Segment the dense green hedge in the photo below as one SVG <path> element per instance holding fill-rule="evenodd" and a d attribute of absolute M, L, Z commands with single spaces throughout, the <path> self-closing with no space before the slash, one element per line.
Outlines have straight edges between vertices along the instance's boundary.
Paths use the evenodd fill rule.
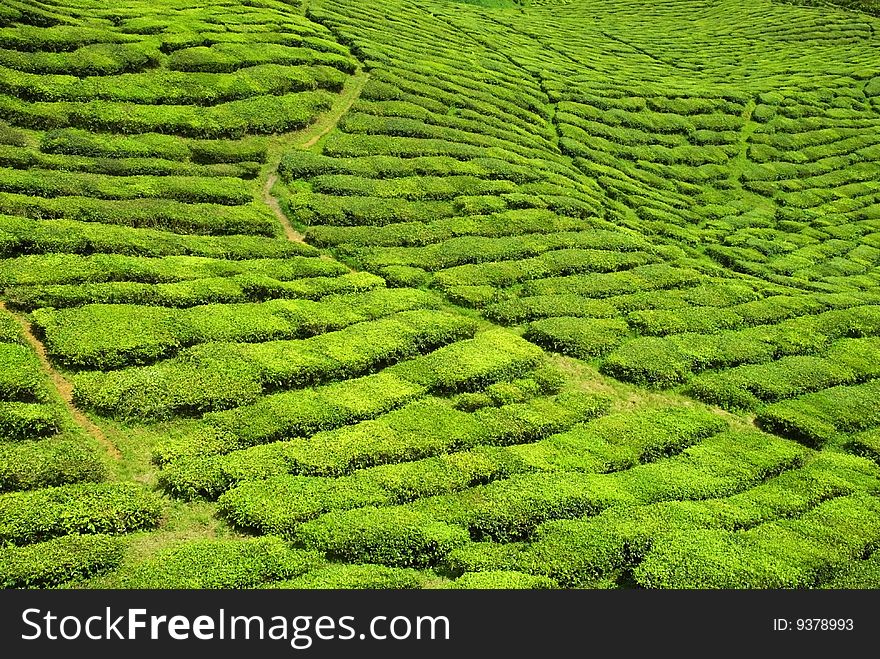
<path fill-rule="evenodd" d="M 6 288 L 7 299 L 16 306 L 27 309 L 46 307 L 66 308 L 90 304 L 135 304 L 174 307 L 189 307 L 208 304 L 248 302 L 279 298 L 307 299 L 314 300 L 333 294 L 351 294 L 373 290 L 384 286 L 383 278 L 364 272 L 353 272 L 334 277 L 312 277 L 286 282 L 264 276 L 244 274 L 227 277 L 210 277 L 166 284 L 144 284 L 132 282 L 117 282 L 93 284 L 18 286 Z"/>
<path fill-rule="evenodd" d="M 481 267 L 462 268 L 440 277 L 438 281 L 444 285 L 469 284 L 509 284 L 529 277 L 521 272 L 511 271 L 511 265 L 502 263 L 484 263 L 492 261 L 506 261 L 541 255 L 541 258 L 529 260 L 522 266 L 535 269 L 533 280 L 576 272 L 611 272 L 642 266 L 656 259 L 650 255 L 636 250 L 638 243 L 625 234 L 615 234 L 608 231 L 584 231 L 492 237 L 473 235 L 458 236 L 422 247 L 364 247 L 356 250 L 356 256 L 370 269 L 395 265 L 417 267 L 430 271 L 436 271 L 466 264 L 485 264 Z"/>
<path fill-rule="evenodd" d="M 545 318 L 562 317 L 606 318 L 617 315 L 617 310 L 613 305 L 604 300 L 598 300 L 582 296 L 561 294 L 562 295 L 538 295 L 507 300 L 489 305 L 484 311 L 485 315 L 493 321 L 505 324 L 517 324 L 522 322 Z"/>
<path fill-rule="evenodd" d="M 259 454 L 238 462 L 251 468 L 250 477 L 267 479 L 242 482 L 220 498 L 221 511 L 239 525 L 282 535 L 291 535 L 299 523 L 325 512 L 368 506 L 387 506 L 426 497 L 466 490 L 474 486 L 534 471 L 608 471 L 625 468 L 678 452 L 725 427 L 725 423 L 713 414 L 680 408 L 611 415 L 562 434 L 550 433 L 585 417 L 574 416 L 524 439 L 538 441 L 507 447 L 479 447 L 472 450 L 398 464 L 385 465 L 356 471 L 350 475 L 334 479 L 279 475 L 285 467 L 290 471 L 295 470 L 295 456 L 287 465 L 276 463 L 278 471 L 259 472 Z M 488 425 L 487 442 L 503 440 L 493 422 L 499 420 L 477 413 L 476 419 Z M 548 415 L 554 410 L 537 405 L 537 400 L 527 408 Z M 500 408 L 508 415 L 517 407 Z M 561 398 L 563 405 L 572 403 Z"/>
<path fill-rule="evenodd" d="M 525 337 L 544 348 L 583 359 L 589 359 L 603 355 L 619 345 L 630 331 L 626 322 L 622 320 L 567 317 L 556 317 L 531 322 L 526 331 Z"/>
<path fill-rule="evenodd" d="M 871 556 L 864 560 L 856 561 L 843 568 L 829 581 L 824 584 L 823 588 L 838 589 L 875 589 L 880 588 L 880 555 L 875 551 Z"/>
<path fill-rule="evenodd" d="M 13 442 L 0 442 L 0 492 L 20 490 L 31 490 L 42 487 L 55 486 L 85 481 L 102 481 L 107 471 L 98 456 L 96 448 L 81 437 L 63 435 L 56 438 Z"/>
<path fill-rule="evenodd" d="M 761 400 L 770 402 L 837 385 L 854 383 L 859 378 L 853 370 L 832 360 L 811 356 L 791 356 L 766 364 L 740 366 L 718 374 L 703 375 L 691 381 L 688 388 L 690 393 L 699 399 L 728 408 L 755 409 Z"/>
<path fill-rule="evenodd" d="M 0 548 L 0 588 L 46 588 L 115 568 L 123 559 L 123 546 L 119 539 L 106 535 L 97 534 L 93 535 L 68 535 L 27 546 Z"/>
<path fill-rule="evenodd" d="M 162 511 L 159 498 L 136 483 L 89 483 L 60 486 L 25 492 L 17 492 L 0 495 L 0 541 L 4 544 L 28 544 L 72 533 L 119 533 L 155 527 Z"/>
<path fill-rule="evenodd" d="M 227 177 L 180 176 L 107 176 L 99 174 L 34 169 L 22 170 L 0 167 L 0 191 L 29 196 L 54 198 L 69 196 L 78 196 L 108 200 L 125 200 L 154 198 L 175 200 L 186 203 L 206 203 L 233 206 L 242 205 L 252 201 L 254 196 L 249 184 L 239 178 Z"/>
<path fill-rule="evenodd" d="M 383 225 L 341 226 L 325 225 L 310 227 L 308 231 L 309 241 L 318 246 L 422 246 L 460 236 L 474 236 L 497 237 L 541 233 L 557 233 L 581 230 L 590 234 L 583 220 L 564 217 L 546 209 L 524 208 L 453 217 L 426 218 L 422 221 L 402 221 Z M 632 249 L 647 249 L 647 245 L 638 245 Z M 612 236 L 619 238 L 624 234 L 616 232 Z M 621 247 L 626 247 L 624 242 L 617 240 Z"/>
<path fill-rule="evenodd" d="M 523 291 L 529 295 L 570 294 L 601 298 L 639 291 L 667 289 L 697 283 L 700 275 L 694 270 L 677 268 L 664 264 L 642 266 L 619 273 L 586 274 L 535 280 L 524 284 Z"/>
<path fill-rule="evenodd" d="M 272 584 L 271 588 L 292 589 L 363 589 L 386 590 L 415 589 L 424 587 L 432 578 L 429 574 L 408 568 L 395 568 L 372 564 L 348 564 L 332 563 L 292 579 Z"/>
<path fill-rule="evenodd" d="M 880 464 L 880 429 L 875 429 L 855 434 L 849 442 L 849 448 L 855 453 L 869 458 Z"/>
<path fill-rule="evenodd" d="M 344 555 L 354 560 L 371 560 L 393 565 L 408 564 L 417 555 L 421 565 L 444 558 L 448 545 L 435 545 L 429 554 L 425 547 L 426 537 L 417 529 L 429 529 L 442 536 L 466 527 L 472 537 L 510 541 L 528 536 L 540 523 L 553 519 L 575 518 L 596 513 L 615 505 L 653 502 L 679 498 L 696 499 L 724 496 L 752 487 L 769 476 L 796 465 L 802 460 L 803 450 L 791 442 L 754 432 L 729 432 L 710 438 L 672 458 L 611 474 L 543 473 L 518 476 L 448 495 L 418 500 L 409 505 L 378 508 L 367 507 L 345 512 L 331 512 L 297 527 L 297 537 L 307 538 L 310 546 L 334 552 L 344 549 Z M 400 528 L 393 521 L 398 515 L 406 517 L 414 528 Z M 394 551 L 383 554 L 376 546 L 380 540 Z M 456 541 L 452 549 L 464 544 Z"/>
<path fill-rule="evenodd" d="M 760 411 L 757 416 L 758 423 L 769 430 L 798 440 L 810 446 L 819 446 L 833 439 L 840 433 L 856 432 L 880 425 L 880 411 L 875 403 L 880 392 L 880 381 L 860 385 L 836 387 L 769 405 Z"/>
<path fill-rule="evenodd" d="M 62 424 L 62 419 L 58 405 L 51 404 L 29 403 L 15 402 L 0 402 L 0 440 L 15 440 L 32 439 L 50 436 L 60 431 Z"/>
<path fill-rule="evenodd" d="M 31 402 L 45 400 L 48 391 L 44 375 L 41 369 L 40 363 L 35 353 L 29 347 L 15 343 L 0 343 L 0 401 L 27 401 Z M 7 336 L 14 329 L 7 324 Z"/>
<path fill-rule="evenodd" d="M 530 590 L 559 588 L 558 584 L 551 578 L 514 571 L 485 571 L 481 572 L 469 572 L 456 579 L 450 587 L 460 589 L 501 589 L 505 590 L 518 589 L 526 589 Z"/>
<path fill-rule="evenodd" d="M 332 107 L 332 94 L 323 90 L 292 93 L 278 96 L 265 94 L 205 107 L 190 105 L 163 105 L 159 106 L 99 100 L 86 102 L 64 101 L 50 103 L 39 101 L 31 103 L 10 96 L 0 95 L 0 116 L 11 123 L 36 130 L 50 130 L 70 127 L 97 132 L 112 132 L 124 134 L 159 133 L 202 139 L 239 139 L 249 134 L 269 134 L 296 130 L 306 127 L 318 114 Z"/>
<path fill-rule="evenodd" d="M 544 356 L 540 349 L 511 333 L 500 329 L 492 329 L 479 334 L 472 340 L 451 345 L 436 351 L 421 359 L 403 363 L 394 367 L 395 374 L 441 393 L 478 390 L 496 381 L 520 376 L 538 364 Z"/>
<path fill-rule="evenodd" d="M 326 512 L 371 506 L 387 506 L 423 497 L 463 490 L 475 485 L 506 477 L 520 470 L 514 460 L 505 460 L 503 453 L 489 449 L 479 449 L 474 451 L 451 454 L 412 462 L 379 466 L 355 472 L 350 476 L 333 479 L 319 477 L 283 476 L 261 481 L 243 482 L 220 498 L 220 509 L 223 514 L 239 525 L 292 537 L 298 524 Z"/>
<path fill-rule="evenodd" d="M 153 70 L 119 76 L 92 77 L 86 84 L 73 76 L 53 74 L 37 74 L 6 69 L 0 70 L 0 92 L 32 101 L 81 101 L 102 100 L 154 105 L 193 105 L 206 106 L 262 95 L 278 95 L 322 89 L 340 91 L 347 77 L 344 73 L 331 67 L 319 64 L 314 67 L 268 63 L 244 67 L 233 73 L 191 73 Z"/>
<path fill-rule="evenodd" d="M 119 583 L 126 588 L 149 589 L 176 588 L 215 589 L 219 588 L 232 589 L 250 588 L 269 582 L 293 578 L 319 567 L 325 562 L 320 554 L 294 549 L 277 537 L 264 537 L 251 539 L 202 539 L 185 542 L 163 550 L 144 561 L 125 568 L 119 572 Z"/>
<path fill-rule="evenodd" d="M 436 562 L 455 548 L 464 545 L 469 539 L 465 529 L 440 522 L 422 513 L 394 508 L 369 508 L 342 512 L 333 512 L 313 522 L 306 522 L 297 531 L 297 540 L 309 548 L 325 552 L 331 557 L 350 562 L 363 562 L 402 567 L 424 567 Z"/>
<path fill-rule="evenodd" d="M 193 256 L 169 256 L 153 258 L 112 254 L 36 254 L 7 259 L 0 263 L 0 286 L 26 286 L 56 284 L 90 284 L 118 281 L 146 283 L 167 283 L 213 277 L 243 275 L 272 278 L 283 282 L 301 278 L 342 275 L 347 269 L 340 263 L 310 256 L 292 256 L 287 258 L 230 260 Z"/>
<path fill-rule="evenodd" d="M 190 236 L 144 228 L 136 228 L 67 220 L 44 221 L 12 216 L 0 216 L 0 252 L 6 257 L 53 252 L 87 255 L 97 253 L 107 253 L 146 257 L 176 256 L 195 256 L 236 260 L 314 255 L 315 249 L 301 243 L 246 235 L 224 236 Z"/>
<path fill-rule="evenodd" d="M 572 429 L 537 442 L 510 447 L 509 451 L 531 469 L 555 472 L 560 471 L 606 472 L 618 471 L 673 455 L 726 428 L 726 423 L 717 415 L 704 409 L 684 407 L 663 407 L 655 409 L 638 409 L 631 411 L 613 413 Z"/>
<path fill-rule="evenodd" d="M 0 212 L 37 219 L 62 219 L 86 222 L 94 222 L 139 228 L 150 228 L 182 233 L 205 235 L 231 235 L 242 234 L 274 237 L 280 232 L 275 218 L 255 202 L 246 205 L 228 206 L 214 204 L 186 203 L 169 199 L 143 199 L 109 200 L 78 196 L 51 198 L 36 197 L 0 191 Z"/>
<path fill-rule="evenodd" d="M 93 133 L 85 130 L 70 128 L 46 132 L 41 139 L 40 150 L 47 153 L 103 158 L 155 158 L 179 161 L 191 161 L 205 164 L 212 163 L 230 163 L 244 161 L 264 162 L 267 154 L 266 138 L 249 137 L 234 141 L 216 140 L 185 140 L 177 137 L 155 133 L 144 133 L 130 136 L 104 133 Z"/>
<path fill-rule="evenodd" d="M 31 149 L 14 146 L 0 146 L 0 166 L 21 170 L 26 169 L 39 169 L 45 171 L 81 172 L 102 175 L 121 176 L 167 176 L 180 177 L 187 176 L 209 178 L 223 177 L 237 179 L 253 179 L 258 176 L 261 167 L 260 163 L 251 161 L 231 163 L 203 164 L 151 158 L 100 158 L 41 153 Z M 113 192 L 104 187 L 101 195 L 113 197 Z M 56 189 L 41 183 L 41 188 L 50 191 Z M 175 197 L 184 193 L 174 190 Z M 96 190 L 102 191 L 100 185 Z M 155 196 L 150 193 L 144 196 Z M 66 185 L 74 185 L 72 181 Z"/>

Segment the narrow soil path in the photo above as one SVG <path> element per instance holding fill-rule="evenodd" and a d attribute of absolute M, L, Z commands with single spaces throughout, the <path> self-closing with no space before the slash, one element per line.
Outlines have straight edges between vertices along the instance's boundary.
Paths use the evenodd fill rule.
<path fill-rule="evenodd" d="M 262 189 L 262 200 L 271 210 L 281 225 L 286 238 L 293 242 L 306 243 L 305 236 L 294 228 L 281 208 L 277 198 L 271 192 L 278 179 L 278 168 L 282 157 L 285 153 L 296 150 L 307 150 L 312 148 L 325 136 L 330 133 L 358 99 L 369 77 L 368 73 L 359 69 L 346 83 L 333 107 L 321 116 L 312 124 L 303 130 L 276 138 L 270 148 L 269 164 L 267 177 Z"/>
<path fill-rule="evenodd" d="M 363 89 L 369 77 L 369 73 L 359 70 L 347 80 L 339 98 L 333 108 L 319 118 L 314 124 L 297 134 L 294 143 L 296 147 L 305 150 L 309 149 L 316 145 L 320 139 L 334 129 L 342 118 L 351 108 L 360 96 Z"/>
<path fill-rule="evenodd" d="M 115 444 L 106 437 L 105 433 L 82 412 L 73 402 L 73 385 L 58 371 L 53 367 L 47 355 L 45 347 L 34 334 L 30 323 L 18 314 L 9 311 L 4 302 L 0 301 L 0 308 L 10 313 L 18 323 L 26 339 L 36 353 L 43 369 L 49 377 L 71 416 L 80 427 L 99 442 L 113 459 L 121 460 L 122 456 Z"/>
<path fill-rule="evenodd" d="M 294 242 L 305 243 L 305 236 L 291 225 L 287 217 L 281 208 L 279 202 L 272 194 L 272 189 L 278 179 L 277 173 L 273 172 L 269 176 L 263 188 L 263 202 L 270 208 L 282 227 L 285 235 L 288 240 Z"/>

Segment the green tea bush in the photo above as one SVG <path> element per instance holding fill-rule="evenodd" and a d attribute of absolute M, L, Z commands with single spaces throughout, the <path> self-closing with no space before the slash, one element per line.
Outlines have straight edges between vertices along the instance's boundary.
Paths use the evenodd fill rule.
<path fill-rule="evenodd" d="M 11 440 L 20 440 L 50 436 L 58 432 L 61 428 L 62 422 L 58 407 L 50 404 L 11 402 L 0 402 L 0 438 Z"/>
<path fill-rule="evenodd" d="M 791 398 L 805 393 L 855 381 L 856 377 L 853 371 L 845 366 L 823 358 L 810 356 L 790 356 L 766 364 L 741 366 L 716 374 L 700 375 L 689 383 L 689 392 L 699 399 L 726 407 L 752 409 L 756 407 L 759 400 L 771 402 L 784 398 Z"/>
<path fill-rule="evenodd" d="M 152 198 L 169 199 L 187 203 L 206 203 L 233 206 L 246 204 L 253 200 L 253 194 L 246 182 L 238 178 L 226 177 L 182 176 L 120 176 L 107 177 L 101 174 L 81 173 L 70 173 L 47 170 L 31 169 L 23 171 L 0 167 L 0 188 L 3 192 L 42 197 L 80 196 L 98 199 L 123 200 Z"/>
<path fill-rule="evenodd" d="M 630 468 L 640 463 L 651 462 L 677 453 L 725 429 L 727 425 L 719 416 L 698 408 L 685 408 L 669 407 L 665 408 L 612 413 L 567 431 L 533 443 L 510 447 L 509 451 L 530 468 L 542 471 L 567 471 L 608 472 Z"/>
<path fill-rule="evenodd" d="M 769 342 L 740 331 L 724 331 L 714 334 L 706 334 L 686 333 L 669 336 L 668 340 L 675 350 L 690 361 L 690 367 L 695 373 L 711 368 L 723 368 L 745 364 L 769 362 L 776 356 L 777 348 Z"/>
<path fill-rule="evenodd" d="M 7 259 L 0 266 L 0 285 L 26 285 L 92 283 L 112 281 L 129 281 L 147 283 L 165 283 L 220 276 L 249 275 L 253 277 L 270 277 L 283 282 L 302 278 L 341 275 L 347 271 L 341 264 L 314 257 L 294 256 L 283 259 L 251 259 L 236 261 L 190 256 L 169 256 L 158 258 L 148 258 L 110 254 L 77 255 L 73 254 L 40 254 Z"/>
<path fill-rule="evenodd" d="M 46 588 L 77 579 L 87 577 L 117 567 L 123 559 L 123 546 L 119 539 L 106 535 L 97 534 L 93 535 L 69 535 L 22 547 L 9 547 L 0 549 L 0 588 Z"/>
<path fill-rule="evenodd" d="M 256 203 L 237 206 L 226 206 L 214 204 L 186 203 L 169 199 L 146 199 L 108 200 L 77 196 L 53 198 L 47 198 L 0 192 L 0 212 L 39 219 L 62 219 L 86 222 L 95 222 L 139 228 L 148 228 L 204 235 L 234 235 L 239 234 L 269 236 L 275 236 L 278 232 L 278 226 L 274 218 Z"/>
<path fill-rule="evenodd" d="M 394 568 L 381 565 L 367 564 L 345 564 L 333 563 L 309 572 L 295 578 L 273 584 L 273 588 L 302 590 L 300 589 L 356 589 L 387 590 L 418 589 L 423 587 L 430 578 L 426 573 L 409 568 Z"/>
<path fill-rule="evenodd" d="M 575 520 L 557 520 L 541 525 L 536 532 L 534 542 L 508 551 L 505 545 L 486 543 L 470 545 L 453 553 L 449 561 L 466 569 L 522 569 L 551 576 L 567 587 L 582 587 L 605 575 L 637 564 L 650 549 L 655 538 L 662 538 L 673 529 L 683 532 L 699 529 L 729 529 L 746 528 L 777 519 L 803 514 L 826 500 L 860 491 L 876 491 L 880 473 L 866 461 L 839 453 L 822 452 L 809 459 L 804 466 L 783 472 L 750 489 L 726 497 L 696 501 L 669 501 L 653 504 L 610 508 L 596 516 Z"/>
<path fill-rule="evenodd" d="M 419 460 L 488 444 L 505 445 L 514 443 L 535 441 L 607 412 L 609 400 L 602 396 L 568 393 L 549 399 L 541 398 L 468 414 L 453 408 L 444 400 L 432 398 L 416 401 L 375 420 L 316 434 L 309 441 L 299 440 L 269 444 L 231 453 L 226 456 L 180 459 L 166 466 L 159 479 L 166 488 L 180 496 L 216 496 L 237 482 L 248 480 L 260 480 L 288 474 L 303 474 L 319 476 L 340 476 L 360 469 L 406 460 Z M 201 448 L 202 452 L 224 453 L 234 447 L 227 435 L 218 446 L 216 440 L 211 441 L 210 449 Z M 195 436 L 192 450 L 183 454 L 195 457 L 206 440 Z M 289 514 L 282 508 L 280 515 Z"/>
<path fill-rule="evenodd" d="M 539 295 L 506 300 L 489 306 L 484 310 L 484 314 L 493 321 L 509 325 L 545 318 L 560 317 L 607 318 L 617 315 L 617 310 L 609 302 L 576 295 Z"/>
<path fill-rule="evenodd" d="M 313 121 L 316 115 L 330 108 L 332 103 L 330 94 L 322 90 L 287 94 L 279 96 L 263 95 L 223 103 L 205 108 L 187 105 L 169 105 L 155 106 L 99 101 L 80 104 L 73 102 L 52 105 L 63 105 L 69 107 L 68 125 L 97 132 L 103 131 L 130 134 L 154 132 L 201 139 L 239 139 L 248 134 L 269 134 L 301 129 Z"/>
<path fill-rule="evenodd" d="M 420 500 L 408 506 L 412 509 L 433 515 L 439 520 L 468 527 L 473 538 L 509 541 L 527 537 L 540 523 L 552 519 L 574 518 L 597 513 L 613 505 L 653 502 L 679 498 L 698 499 L 728 495 L 751 486 L 768 476 L 795 465 L 802 460 L 803 450 L 793 443 L 756 432 L 727 432 L 708 438 L 673 457 L 612 474 L 587 474 L 566 472 L 529 474 L 499 481 L 451 495 Z"/>
<path fill-rule="evenodd" d="M 734 310 L 714 307 L 703 307 L 698 306 L 685 309 L 675 310 L 654 310 L 638 311 L 628 314 L 627 319 L 631 327 L 642 334 L 660 336 L 687 332 L 702 333 L 710 333 L 737 328 L 741 326 L 741 317 Z"/>
<path fill-rule="evenodd" d="M 235 589 L 250 588 L 270 582 L 293 578 L 320 567 L 325 562 L 320 554 L 291 548 L 287 543 L 275 536 L 247 539 L 202 539 L 186 542 L 158 552 L 155 556 L 120 571 L 120 582 L 125 588 L 148 589 L 176 588 L 221 589 Z"/>
<path fill-rule="evenodd" d="M 81 437 L 71 436 L 60 436 L 55 438 L 36 441 L 0 442 L 0 492 L 37 489 L 42 487 L 55 486 L 88 481 L 98 482 L 104 479 L 106 470 L 96 453 L 95 448 L 84 441 Z"/>
<path fill-rule="evenodd" d="M 625 252 L 621 253 L 604 250 L 564 248 L 546 252 L 537 257 L 519 260 L 457 266 L 442 271 L 435 276 L 434 283 L 441 287 L 446 288 L 458 285 L 487 285 L 506 287 L 525 280 L 558 275 L 567 275 L 582 272 L 611 272 L 639 266 L 652 261 L 653 257 L 642 252 Z"/>
<path fill-rule="evenodd" d="M 43 331 L 48 352 L 65 365 L 106 368 L 145 363 L 174 353 L 186 346 L 208 341 L 238 341 L 253 342 L 299 338 L 341 329 L 356 323 L 431 305 L 427 295 L 407 290 L 379 289 L 361 295 L 325 297 L 321 302 L 306 300 L 276 300 L 259 304 L 211 305 L 178 310 L 168 308 L 128 305 L 91 305 L 65 310 L 38 310 L 33 313 L 34 322 Z M 301 269 L 293 263 L 292 274 Z"/>
<path fill-rule="evenodd" d="M 35 51 L 29 52 L 6 50 L 0 51 L 0 65 L 24 72 L 42 74 L 65 74 L 79 77 L 92 76 L 103 76 L 137 71 L 157 66 L 160 60 L 160 55 L 153 44 L 144 43 L 95 43 L 84 45 L 70 52 L 60 53 Z"/>
<path fill-rule="evenodd" d="M 823 584 L 823 588 L 838 589 L 877 589 L 880 585 L 880 555 L 875 551 L 871 556 L 863 560 L 859 560 L 851 563 L 835 574 L 831 580 Z"/>
<path fill-rule="evenodd" d="M 451 345 L 436 351 L 422 359 L 403 363 L 393 368 L 395 374 L 441 393 L 478 390 L 500 379 L 511 379 L 521 376 L 540 362 L 543 354 L 540 349 L 513 334 L 503 330 L 489 330 L 477 335 L 474 339 Z"/>
<path fill-rule="evenodd" d="M 157 158 L 182 161 L 191 160 L 202 164 L 215 163 L 227 163 L 247 161 L 265 162 L 267 150 L 265 138 L 249 137 L 236 141 L 216 140 L 186 140 L 173 136 L 156 133 L 146 133 L 128 136 L 124 135 L 91 132 L 73 128 L 46 132 L 41 139 L 40 150 L 47 153 L 104 158 Z"/>
<path fill-rule="evenodd" d="M 2 313 L 0 316 L 0 343 L 7 344 L 21 344 L 25 341 L 21 327 L 15 317 L 8 313 Z"/>
<path fill-rule="evenodd" d="M 650 337 L 640 337 L 627 342 L 615 350 L 605 359 L 600 368 L 603 373 L 622 380 L 649 386 L 669 387 L 686 380 L 691 375 L 691 360 L 671 343 L 660 338 Z"/>
<path fill-rule="evenodd" d="M 880 428 L 859 433 L 853 436 L 848 444 L 849 449 L 853 452 L 871 459 L 880 464 Z"/>
<path fill-rule="evenodd" d="M 468 533 L 462 528 L 436 521 L 423 514 L 394 508 L 368 508 L 328 514 L 314 521 L 308 522 L 298 527 L 296 538 L 308 548 L 324 552 L 330 557 L 350 562 L 367 562 L 399 567 L 425 567 L 436 562 L 455 548 L 468 542 Z"/>
<path fill-rule="evenodd" d="M 658 290 L 679 287 L 697 283 L 699 276 L 694 270 L 675 268 L 666 264 L 655 264 L 638 267 L 624 272 L 580 275 L 575 275 L 531 281 L 524 285 L 523 290 L 528 295 L 541 295 L 570 294 L 601 298 L 644 290 Z"/>
<path fill-rule="evenodd" d="M 160 501 L 156 496 L 134 483 L 84 483 L 47 488 L 25 492 L 16 492 L 0 495 L 0 540 L 4 544 L 29 544 L 72 533 L 118 533 L 151 528 L 157 524 L 161 511 Z"/>
<path fill-rule="evenodd" d="M 222 495 L 219 502 L 221 512 L 238 525 L 290 537 L 294 534 L 298 524 L 327 512 L 371 506 L 387 506 L 429 496 L 462 490 L 475 485 L 506 477 L 517 470 L 515 462 L 506 460 L 503 453 L 492 449 L 479 449 L 469 452 L 458 453 L 399 464 L 384 465 L 354 472 L 349 476 L 333 479 L 317 477 L 283 476 L 260 481 L 244 482 Z"/>
<path fill-rule="evenodd" d="M 337 67 L 344 72 L 353 74 L 357 65 L 350 58 L 334 53 L 317 51 L 307 48 L 301 48 L 269 43 L 251 44 L 217 43 L 210 47 L 200 46 L 175 50 L 169 58 L 168 67 L 172 70 L 195 72 L 221 73 L 234 71 L 243 68 L 267 63 L 284 64 L 323 64 Z"/>
<path fill-rule="evenodd" d="M 37 355 L 28 347 L 15 343 L 0 343 L 0 400 L 7 401 L 31 401 L 44 400 L 47 394 L 46 382 Z M 8 326 L 5 334 L 9 335 L 13 328 Z"/>
<path fill-rule="evenodd" d="M 540 320 L 530 323 L 525 335 L 527 339 L 547 349 L 584 359 L 602 356 L 619 345 L 630 331 L 626 321 L 614 319 L 590 319 L 566 317 L 558 317 Z"/>
<path fill-rule="evenodd" d="M 0 253 L 7 257 L 54 252 L 84 255 L 98 253 L 106 253 L 145 257 L 178 256 L 194 256 L 235 260 L 252 259 L 266 259 L 315 255 L 315 249 L 301 243 L 274 240 L 259 236 L 191 236 L 145 228 L 137 228 L 57 219 L 50 222 L 10 216 L 0 216 L 0 229 L 4 233 L 0 239 Z"/>
<path fill-rule="evenodd" d="M 454 581 L 451 587 L 459 589 L 500 589 L 504 590 L 521 589 L 533 590 L 559 588 L 558 584 L 550 578 L 513 571 L 483 571 L 479 572 L 470 572 L 466 573 Z"/>
<path fill-rule="evenodd" d="M 311 389 L 276 394 L 264 397 L 254 404 L 205 415 L 204 420 L 216 428 L 234 435 L 243 446 L 299 436 L 307 436 L 319 431 L 327 430 L 353 422 L 379 415 L 426 393 L 424 388 L 386 371 L 380 373 Z"/>

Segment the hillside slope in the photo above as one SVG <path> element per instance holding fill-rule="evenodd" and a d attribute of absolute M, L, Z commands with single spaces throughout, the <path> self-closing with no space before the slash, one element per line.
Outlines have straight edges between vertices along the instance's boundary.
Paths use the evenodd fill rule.
<path fill-rule="evenodd" d="M 774 587 L 866 586 L 875 580 L 880 521 L 880 52 L 876 20 L 860 12 L 758 1 L 593 2 L 297 1 L 128 2 L 3 0 L 0 4 L 0 282 L 8 327 L 0 381 L 0 584 L 11 587 Z"/>

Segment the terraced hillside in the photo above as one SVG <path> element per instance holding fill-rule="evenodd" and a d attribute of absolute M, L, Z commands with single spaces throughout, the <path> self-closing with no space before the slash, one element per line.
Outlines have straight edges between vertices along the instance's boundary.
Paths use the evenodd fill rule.
<path fill-rule="evenodd" d="M 2 586 L 363 588 L 876 587 L 880 523 L 880 20 L 854 10 L 759 1 L 452 2 L 447 0 L 130 2 L 1 0 L 0 10 L 0 349 L 0 564 Z"/>

